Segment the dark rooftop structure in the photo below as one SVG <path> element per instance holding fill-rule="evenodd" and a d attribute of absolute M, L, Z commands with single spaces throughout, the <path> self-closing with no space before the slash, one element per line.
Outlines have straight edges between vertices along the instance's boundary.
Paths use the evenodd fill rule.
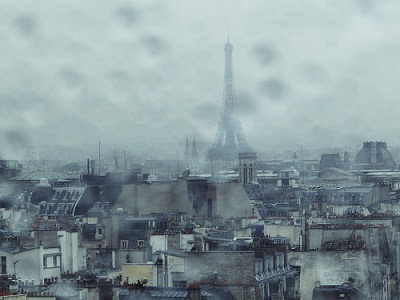
<path fill-rule="evenodd" d="M 361 293 L 357 288 L 353 287 L 351 283 L 346 283 L 339 285 L 319 285 L 314 288 L 313 292 L 313 296 L 312 300 L 333 300 L 340 299 L 363 300 L 367 299 L 367 296 Z"/>
<path fill-rule="evenodd" d="M 151 287 L 139 286 L 141 287 L 129 287 L 125 289 L 121 289 L 119 293 L 119 299 L 123 300 L 138 299 L 178 299 L 183 300 L 198 299 L 207 300 L 216 299 L 214 300 L 223 299 L 235 299 L 228 293 L 224 292 L 217 289 L 206 289 L 198 287 L 181 288 Z"/>
<path fill-rule="evenodd" d="M 80 294 L 78 290 L 77 290 L 71 286 L 65 283 L 55 283 L 45 290 L 44 291 L 44 292 L 49 293 L 57 297 L 56 298 L 56 299 L 60 299 L 79 300 L 80 298 Z"/>
<path fill-rule="evenodd" d="M 384 169 L 388 170 L 392 170 L 396 167 L 396 163 L 395 163 L 391 154 L 387 149 L 387 142 L 370 142 L 364 142 L 363 147 L 359 152 L 356 157 L 355 161 L 355 165 L 357 169 L 367 169 L 367 170 L 371 169 L 380 170 Z"/>
<path fill-rule="evenodd" d="M 21 183 L 22 182 L 39 183 L 39 182 L 42 178 L 46 178 L 47 179 L 51 182 L 55 182 L 55 181 L 60 179 L 67 180 L 74 180 L 79 179 L 73 175 L 69 175 L 59 172 L 57 172 L 46 170 L 43 171 L 34 171 L 27 173 L 23 173 L 17 176 L 8 179 L 9 182 Z"/>
<path fill-rule="evenodd" d="M 9 160 L 1 159 L 0 157 L 0 179 L 6 179 L 17 176 L 21 172 L 22 166 L 17 160 Z"/>
<path fill-rule="evenodd" d="M 328 168 L 334 168 L 343 169 L 345 166 L 341 159 L 339 154 L 321 154 L 320 166 L 320 170 L 324 170 Z"/>

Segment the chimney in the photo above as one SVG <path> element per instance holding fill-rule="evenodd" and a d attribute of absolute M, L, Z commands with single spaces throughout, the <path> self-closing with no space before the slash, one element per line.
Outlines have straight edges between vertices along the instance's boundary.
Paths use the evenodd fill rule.
<path fill-rule="evenodd" d="M 147 258 L 146 257 L 147 262 L 152 262 L 153 259 L 152 254 L 153 250 L 152 252 L 152 246 L 148 245 L 150 246 L 147 246 L 146 250 L 146 254 Z"/>
<path fill-rule="evenodd" d="M 95 173 L 95 162 L 96 164 L 95 160 L 91 160 L 91 174 L 94 175 Z"/>
<path fill-rule="evenodd" d="M 113 286 L 109 284 L 105 283 L 98 286 L 99 292 L 99 300 L 103 300 L 112 299 L 113 297 Z"/>
<path fill-rule="evenodd" d="M 189 284 L 188 289 L 188 298 L 191 300 L 201 300 L 201 289 L 199 285 L 195 284 Z"/>
<path fill-rule="evenodd" d="M 168 287 L 168 258 L 166 253 L 164 253 L 164 286 L 167 287 Z"/>
<path fill-rule="evenodd" d="M 164 280 L 163 267 L 163 260 L 160 258 L 158 258 L 155 263 L 155 264 L 157 267 L 157 287 L 163 287 L 164 285 L 163 278 Z"/>

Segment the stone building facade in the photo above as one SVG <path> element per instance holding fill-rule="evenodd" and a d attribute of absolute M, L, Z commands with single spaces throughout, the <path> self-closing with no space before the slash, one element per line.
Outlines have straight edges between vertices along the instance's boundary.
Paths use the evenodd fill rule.
<path fill-rule="evenodd" d="M 245 184 L 251 183 L 257 181 L 257 154 L 253 152 L 248 152 L 246 153 L 239 153 L 239 179 L 240 183 Z"/>

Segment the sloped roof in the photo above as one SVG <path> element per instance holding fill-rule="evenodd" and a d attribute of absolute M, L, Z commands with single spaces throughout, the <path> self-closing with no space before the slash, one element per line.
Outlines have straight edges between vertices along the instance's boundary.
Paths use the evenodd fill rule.
<path fill-rule="evenodd" d="M 161 298 L 184 299 L 188 298 L 188 290 L 177 290 L 173 289 L 167 290 L 160 290 L 162 289 L 159 290 L 150 292 L 152 298 Z M 201 296 L 204 297 L 209 297 L 213 296 L 213 295 L 203 290 L 201 290 Z"/>
<path fill-rule="evenodd" d="M 337 285 L 322 285 L 324 286 L 315 287 L 313 291 L 313 299 L 319 300 L 342 299 L 353 299 L 357 300 L 366 299 L 366 296 L 363 294 L 357 289 L 355 287 L 342 285 L 341 286 Z"/>
<path fill-rule="evenodd" d="M 80 294 L 77 290 L 66 284 L 62 283 L 56 283 L 44 291 L 47 292 L 52 293 L 57 297 L 75 297 L 80 296 Z"/>
<path fill-rule="evenodd" d="M 319 172 L 320 174 L 327 173 L 335 173 L 339 175 L 348 176 L 353 176 L 353 174 L 344 170 L 338 168 L 332 167 L 330 168 L 328 168 L 323 170 Z"/>
<path fill-rule="evenodd" d="M 188 299 L 188 290 L 185 288 L 177 288 L 155 287 L 143 287 L 143 288 L 135 290 L 134 296 L 142 299 Z M 210 299 L 222 299 L 227 300 L 234 299 L 231 294 L 217 288 L 205 287 L 201 289 L 201 298 Z M 119 294 L 119 299 L 123 299 L 125 300 L 129 299 L 129 289 L 120 289 Z"/>
<path fill-rule="evenodd" d="M 46 171 L 33 171 L 28 173 L 24 173 L 12 178 L 8 179 L 8 181 L 40 181 L 40 179 L 45 178 L 49 180 L 50 181 L 58 180 L 59 179 L 65 179 L 65 180 L 77 178 L 77 177 L 73 175 L 69 175 L 59 172 L 44 170 Z"/>
<path fill-rule="evenodd" d="M 88 210 L 87 214 L 90 215 L 101 215 L 102 217 L 106 217 L 107 215 L 107 213 L 100 207 L 98 203 L 95 203 L 92 208 Z"/>

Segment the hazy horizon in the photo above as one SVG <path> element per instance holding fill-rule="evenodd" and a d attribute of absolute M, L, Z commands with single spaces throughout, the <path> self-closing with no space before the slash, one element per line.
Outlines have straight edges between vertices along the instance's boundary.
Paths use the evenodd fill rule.
<path fill-rule="evenodd" d="M 400 45 L 396 38 L 400 32 L 400 3 L 393 1 L 380 2 L 366 1 L 305 1 L 256 1 L 252 2 L 232 1 L 134 1 L 87 1 L 76 4 L 70 1 L 46 1 L 38 2 L 20 1 L 18 6 L 12 1 L 1 1 L 0 6 L 1 25 L 0 30 L 3 79 L 0 83 L 0 115 L 2 127 L 0 134 L 0 154 L 13 156 L 22 149 L 41 148 L 51 145 L 92 145 L 95 150 L 99 140 L 108 145 L 135 145 L 139 152 L 153 149 L 162 153 L 173 153 L 184 143 L 186 136 L 195 137 L 198 144 L 211 145 L 217 128 L 222 101 L 224 62 L 224 47 L 228 33 L 232 44 L 236 91 L 242 127 L 249 143 L 257 152 L 273 149 L 295 149 L 303 145 L 310 148 L 358 147 L 366 140 L 384 140 L 389 146 L 400 145 L 400 139 L 394 132 L 398 106 L 395 95 L 399 94 L 400 61 L 396 59 Z"/>

